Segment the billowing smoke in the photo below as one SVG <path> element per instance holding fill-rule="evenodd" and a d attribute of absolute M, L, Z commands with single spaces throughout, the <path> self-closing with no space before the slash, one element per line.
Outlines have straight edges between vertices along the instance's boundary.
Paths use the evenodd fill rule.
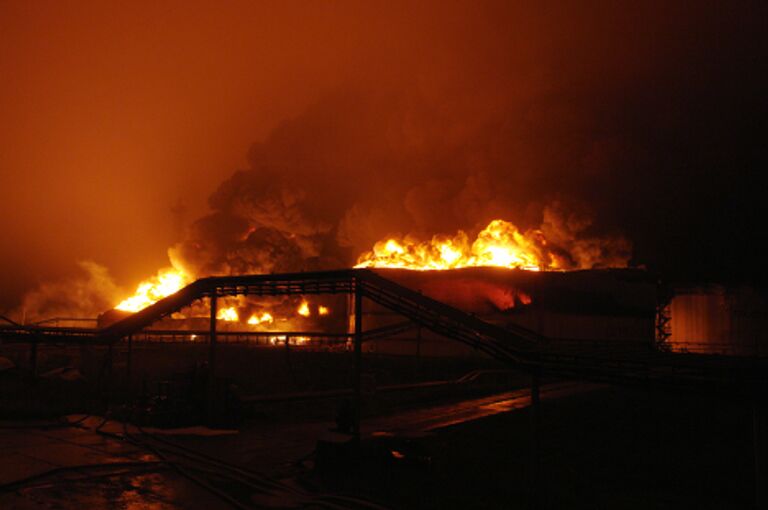
<path fill-rule="evenodd" d="M 280 172 L 269 168 L 261 168 L 236 173 L 219 187 L 209 201 L 214 212 L 193 223 L 185 239 L 169 250 L 169 255 L 174 265 L 193 275 L 274 273 L 316 268 L 330 264 L 321 262 L 328 255 L 323 247 L 334 225 L 313 210 L 307 189 L 299 182 L 293 182 Z"/>
<path fill-rule="evenodd" d="M 7 249 L 0 250 L 0 310 L 16 306 L 32 280 L 65 273 L 74 260 L 96 257 L 124 283 L 155 273 L 163 250 L 172 245 L 171 260 L 196 275 L 347 267 L 386 235 L 429 239 L 437 233 L 476 232 L 497 217 L 514 222 L 522 232 L 540 229 L 577 268 L 628 250 L 620 234 L 632 241 L 635 261 L 675 279 L 754 280 L 764 252 L 754 234 L 762 231 L 765 203 L 760 178 L 766 165 L 762 125 L 766 117 L 764 20 L 768 3 L 752 0 L 690 7 L 690 1 L 536 3 L 489 0 L 449 2 L 309 2 L 266 9 L 252 1 L 153 11 L 129 2 L 126 9 L 55 9 L 11 10 L 1 67 L 12 80 L 0 80 L 0 108 L 7 119 L 0 141 L 0 188 L 9 190 L 0 205 Z M 180 213 L 185 205 L 199 218 L 198 200 L 223 181 L 210 200 L 210 214 L 193 223 Z M 246 162 L 236 166 L 242 152 L 248 152 Z M 181 218 L 187 230 L 174 229 Z"/>
<path fill-rule="evenodd" d="M 66 278 L 42 284 L 25 295 L 19 309 L 13 314 L 21 320 L 27 323 L 53 318 L 73 318 L 94 317 L 98 314 L 112 307 L 121 296 L 121 290 L 114 282 L 107 269 L 92 261 L 82 261 L 78 263 L 79 273 Z"/>
<path fill-rule="evenodd" d="M 212 275 L 275 273 L 352 267 L 360 255 L 387 235 L 405 235 L 428 240 L 434 234 L 453 234 L 460 229 L 474 236 L 492 220 L 499 218 L 512 222 L 523 231 L 536 230 L 546 239 L 546 252 L 557 259 L 559 268 L 585 268 L 626 265 L 631 255 L 631 244 L 615 232 L 600 231 L 591 220 L 595 213 L 562 192 L 559 186 L 543 185 L 519 159 L 520 153 L 499 153 L 488 145 L 502 146 L 515 135 L 493 114 L 473 129 L 460 129 L 461 122 L 430 103 L 429 97 L 381 96 L 368 89 L 356 89 L 330 95 L 298 116 L 283 123 L 264 140 L 253 145 L 247 154 L 248 167 L 237 171 L 219 185 L 209 198 L 210 213 L 189 224 L 179 241 L 167 250 L 171 264 L 192 279 Z M 24 307 L 37 314 L 92 315 L 116 305 L 117 290 L 104 269 L 90 263 L 83 266 L 88 276 L 39 287 L 25 297 Z"/>
<path fill-rule="evenodd" d="M 612 267 L 626 267 L 632 256 L 632 243 L 624 237 L 620 236 L 592 237 L 588 233 L 592 223 L 591 217 L 577 212 L 565 210 L 560 202 L 556 202 L 544 208 L 542 224 L 540 230 L 550 250 L 563 260 L 559 267 L 586 269 Z"/>
<path fill-rule="evenodd" d="M 168 251 L 173 265 L 191 275 L 267 273 L 350 267 L 361 253 L 371 248 L 376 241 L 394 233 L 422 238 L 463 229 L 475 233 L 493 219 L 504 218 L 524 228 L 538 228 L 548 243 L 547 250 L 560 260 L 559 267 L 584 268 L 626 265 L 631 255 L 631 244 L 620 236 L 595 233 L 588 210 L 572 200 L 565 206 L 556 192 L 548 196 L 537 189 L 535 197 L 526 197 L 507 176 L 511 158 L 495 171 L 493 155 L 484 154 L 474 131 L 451 141 L 445 139 L 446 127 L 439 114 L 399 99 L 379 98 L 359 91 L 330 96 L 298 117 L 284 123 L 262 142 L 253 145 L 248 155 L 249 168 L 238 171 L 221 184 L 208 201 L 213 212 L 192 223 L 184 239 Z M 486 128 L 482 139 L 487 142 Z"/>

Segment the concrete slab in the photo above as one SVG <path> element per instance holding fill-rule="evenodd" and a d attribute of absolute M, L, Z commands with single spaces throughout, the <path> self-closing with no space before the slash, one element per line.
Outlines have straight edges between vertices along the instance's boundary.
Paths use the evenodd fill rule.
<path fill-rule="evenodd" d="M 105 454 L 104 452 L 90 448 L 62 442 L 57 442 L 38 446 L 28 446 L 17 450 L 20 454 L 59 466 L 75 466 L 113 462 L 124 460 L 114 455 Z"/>
<path fill-rule="evenodd" d="M 58 466 L 43 460 L 29 457 L 16 452 L 3 454 L 0 458 L 0 485 L 4 485 L 28 478 L 48 471 Z"/>
<path fill-rule="evenodd" d="M 21 447 L 30 446 L 38 446 L 52 443 L 54 440 L 40 433 L 39 431 L 23 429 L 7 429 L 0 431 L 0 452 L 11 450 Z"/>

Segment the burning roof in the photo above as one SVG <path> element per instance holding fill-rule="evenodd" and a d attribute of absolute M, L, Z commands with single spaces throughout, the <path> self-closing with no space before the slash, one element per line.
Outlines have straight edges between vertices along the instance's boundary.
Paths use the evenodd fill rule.
<path fill-rule="evenodd" d="M 552 228 L 547 233 L 547 226 L 522 232 L 511 222 L 499 219 L 490 222 L 487 227 L 480 231 L 472 242 L 467 234 L 461 230 L 453 236 L 437 235 L 426 241 L 420 241 L 411 236 L 398 238 L 390 237 L 375 244 L 372 250 L 359 255 L 357 267 L 396 268 L 422 270 L 441 270 L 474 267 L 496 267 L 534 271 L 547 270 L 570 270 L 606 267 L 626 267 L 629 260 L 629 243 L 621 238 L 578 238 L 574 236 L 552 235 Z M 162 298 L 175 292 L 196 278 L 181 268 L 170 268 L 159 271 L 157 275 L 141 283 L 134 294 L 120 302 L 115 308 L 126 311 L 138 311 Z M 225 320 L 238 320 L 235 310 L 219 317 Z M 304 302 L 298 310 L 299 315 L 307 316 L 310 308 Z M 209 276 L 199 273 L 196 277 Z"/>

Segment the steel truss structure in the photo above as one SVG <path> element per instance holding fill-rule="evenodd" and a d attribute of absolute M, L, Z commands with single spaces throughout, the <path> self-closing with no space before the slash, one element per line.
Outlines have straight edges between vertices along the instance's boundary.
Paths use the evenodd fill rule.
<path fill-rule="evenodd" d="M 0 327 L 0 340 L 6 343 L 110 345 L 140 334 L 153 335 L 147 327 L 198 300 L 208 300 L 211 306 L 210 328 L 207 337 L 214 353 L 217 335 L 229 335 L 216 330 L 217 298 L 232 296 L 268 296 L 342 294 L 354 296 L 356 318 L 361 317 L 364 298 L 393 311 L 408 320 L 397 328 L 418 326 L 469 346 L 515 368 L 539 374 L 626 385 L 660 386 L 694 390 L 736 392 L 749 395 L 763 393 L 768 386 L 768 360 L 741 357 L 671 353 L 655 350 L 595 349 L 595 342 L 574 342 L 567 346 L 544 338 L 532 331 L 516 326 L 501 328 L 388 279 L 369 269 L 349 269 L 345 270 L 286 274 L 213 277 L 199 279 L 176 293 L 105 328 L 62 328 L 13 324 Z M 369 338 L 385 336 L 389 331 L 363 332 L 361 322 L 354 332 L 342 336 L 359 344 Z M 293 332 L 291 335 L 331 337 L 329 333 Z"/>

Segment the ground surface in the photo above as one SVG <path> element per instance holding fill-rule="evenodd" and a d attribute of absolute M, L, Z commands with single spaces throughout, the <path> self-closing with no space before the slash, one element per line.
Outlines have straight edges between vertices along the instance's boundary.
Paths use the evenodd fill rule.
<path fill-rule="evenodd" d="M 33 383 L 24 368 L 27 352 L 8 354 L 20 367 L 0 373 L 0 478 L 0 508 L 120 508 L 135 509 L 229 508 L 221 494 L 244 506 L 314 505 L 318 494 L 350 494 L 394 508 L 412 509 L 475 508 L 533 508 L 536 500 L 540 508 L 634 509 L 751 508 L 753 486 L 752 410 L 747 402 L 609 388 L 581 392 L 554 388 L 543 392 L 538 478 L 533 477 L 531 420 L 526 393 L 508 389 L 526 387 L 526 376 L 486 380 L 479 385 L 443 385 L 387 393 L 385 386 L 456 380 L 471 370 L 499 368 L 485 360 L 422 359 L 369 356 L 364 357 L 366 401 L 361 453 L 350 453 L 331 431 L 341 397 L 259 401 L 260 396 L 288 395 L 349 389 L 352 361 L 349 353 L 293 352 L 227 346 L 219 352 L 223 378 L 234 381 L 242 394 L 257 397 L 238 422 L 236 435 L 213 436 L 175 435 L 171 441 L 189 450 L 181 451 L 132 429 L 126 439 L 121 424 L 106 424 L 97 435 L 98 418 L 91 418 L 80 424 L 90 430 L 55 423 L 57 416 L 86 411 L 98 414 L 114 406 L 116 394 L 126 389 L 125 352 L 115 354 L 112 379 L 106 378 L 105 351 L 70 349 L 41 353 L 41 372 L 74 364 L 82 378 L 42 378 Z M 197 363 L 207 358 L 205 345 L 159 346 L 138 347 L 134 355 L 132 391 L 155 388 L 165 379 L 182 388 Z M 246 469 L 248 476 L 205 458 L 189 458 L 187 451 L 198 452 Z"/>
<path fill-rule="evenodd" d="M 237 501 L 259 506 L 307 503 L 306 494 L 349 493 L 394 508 L 532 508 L 531 448 L 531 424 L 525 392 L 509 392 L 493 397 L 478 397 L 459 403 L 419 408 L 372 418 L 365 421 L 364 434 L 398 430 L 416 439 L 405 441 L 378 438 L 363 442 L 364 455 L 321 471 L 311 469 L 318 458 L 311 455 L 318 437 L 333 442 L 330 422 L 287 423 L 276 419 L 251 421 L 237 435 L 172 437 L 173 442 L 238 465 L 264 476 L 246 497 L 243 490 L 214 478 L 214 485 L 236 495 Z M 555 386 L 543 393 L 538 501 L 542 508 L 718 508 L 750 508 L 752 492 L 751 422 L 748 406 L 741 403 L 604 388 L 580 392 Z M 166 466 L 145 446 L 75 428 L 8 428 L 8 422 L 0 433 L 0 508 L 158 508 L 229 508 L 228 504 Z M 98 468 L 64 471 L 53 476 L 24 479 L 60 466 L 75 466 L 114 463 L 114 469 Z M 110 423 L 101 430 L 119 434 L 122 427 Z"/>

